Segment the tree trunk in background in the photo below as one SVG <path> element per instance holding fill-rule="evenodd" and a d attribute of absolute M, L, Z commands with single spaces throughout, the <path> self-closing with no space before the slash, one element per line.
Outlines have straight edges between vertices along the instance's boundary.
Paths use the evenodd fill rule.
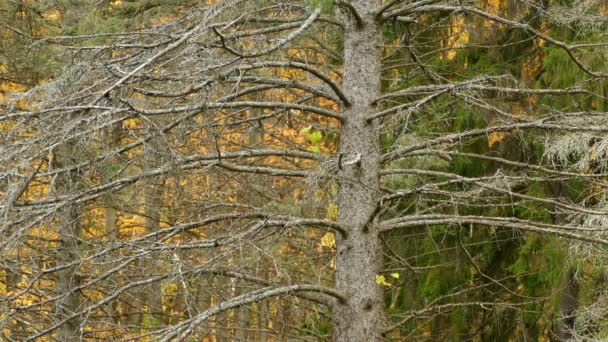
<path fill-rule="evenodd" d="M 560 309 L 561 317 L 559 326 L 558 339 L 560 341 L 569 341 L 572 337 L 572 333 L 575 327 L 576 313 L 579 304 L 578 299 L 579 285 L 576 276 L 576 271 L 574 268 L 570 268 L 566 274 L 564 288 L 561 295 L 560 302 Z"/>
<path fill-rule="evenodd" d="M 345 160 L 352 160 L 360 156 L 360 162 L 342 166 L 338 176 L 341 183 L 339 198 L 339 222 L 348 232 L 348 237 L 337 236 L 337 257 L 336 284 L 337 290 L 346 295 L 348 301 L 335 305 L 333 313 L 334 333 L 334 341 L 377 341 L 381 339 L 384 310 L 382 289 L 375 283 L 375 278 L 381 268 L 382 260 L 382 248 L 377 231 L 373 224 L 369 224 L 379 200 L 379 193 L 372 189 L 377 189 L 380 160 L 377 126 L 373 123 L 368 123 L 366 118 L 375 111 L 372 101 L 378 96 L 380 88 L 382 29 L 372 12 L 380 4 L 380 0 L 357 0 L 349 2 L 357 9 L 363 22 L 359 26 L 353 17 L 344 31 L 345 36 L 344 57 L 344 75 L 343 88 L 345 94 L 351 102 L 351 106 L 343 109 L 343 113 L 346 119 L 342 126 L 340 152 Z"/>
<path fill-rule="evenodd" d="M 80 205 L 68 204 L 59 210 L 59 239 L 56 250 L 58 266 L 74 262 L 80 258 L 79 254 L 81 234 L 81 221 L 82 209 Z M 55 316 L 57 322 L 61 322 L 79 310 L 80 304 L 80 292 L 73 290 L 80 285 L 79 264 L 61 269 L 56 274 L 55 293 L 61 297 L 56 301 Z M 78 341 L 82 340 L 80 329 L 81 319 L 77 317 L 64 323 L 58 328 L 56 337 L 57 341 Z M 76 164 L 75 157 L 80 154 L 76 149 L 76 141 L 67 141 L 55 155 L 55 168 L 61 168 Z M 57 193 L 62 194 L 71 194 L 78 189 L 79 178 L 75 170 L 64 174 L 57 179 Z"/>
<path fill-rule="evenodd" d="M 104 215 L 105 237 L 110 245 L 114 245 L 117 240 L 117 211 L 115 207 L 115 195 L 110 193 L 104 197 Z M 110 127 L 106 134 L 106 138 L 108 141 L 110 151 L 120 146 L 121 128 L 122 124 L 117 124 Z M 111 325 L 118 325 L 121 321 L 116 309 L 117 302 L 111 302 L 106 306 L 105 311 L 108 315 L 107 323 Z M 103 170 L 101 173 L 103 178 L 101 183 L 110 183 L 113 171 L 112 164 L 108 166 L 110 169 Z M 113 257 L 116 257 L 112 254 L 108 254 L 107 258 L 110 265 Z M 116 277 L 112 276 L 112 281 L 116 281 Z"/>
<path fill-rule="evenodd" d="M 116 223 L 117 219 L 117 214 L 116 210 L 109 201 L 111 196 L 108 196 L 105 209 L 104 216 L 105 226 L 106 232 L 106 236 L 110 244 L 113 244 L 116 239 L 116 233 L 117 227 Z M 108 325 L 116 326 L 120 323 L 120 318 L 117 312 L 116 308 L 117 302 L 114 301 L 107 304 L 104 310 L 108 314 L 107 320 Z M 115 281 L 116 277 L 112 276 L 111 278 Z M 110 264 L 111 265 L 110 257 L 108 257 Z"/>
<path fill-rule="evenodd" d="M 237 309 L 237 324 L 235 336 L 235 341 L 240 342 L 244 342 L 249 341 L 248 336 L 249 326 L 251 318 L 251 314 L 248 306 L 242 306 Z"/>
<path fill-rule="evenodd" d="M 579 304 L 578 300 L 579 284 L 576 278 L 576 267 L 570 266 L 566 272 L 562 290 L 560 295 L 559 308 L 559 320 L 556 325 L 558 326 L 554 331 L 557 341 L 570 341 L 573 336 L 575 326 L 576 314 Z M 556 197 L 567 197 L 569 189 L 566 183 L 559 181 L 550 183 L 552 191 Z M 558 224 L 562 224 L 567 222 L 567 214 L 557 211 L 553 218 L 554 222 Z"/>
<path fill-rule="evenodd" d="M 269 330 L 268 328 L 270 319 L 269 304 L 267 300 L 258 304 L 258 320 L 259 342 L 267 342 L 269 337 Z"/>
<path fill-rule="evenodd" d="M 164 177 L 158 177 L 150 180 L 146 180 L 144 187 L 144 209 L 146 233 L 157 232 L 160 228 L 160 212 L 162 204 L 162 197 L 164 190 Z M 144 146 L 143 152 L 144 160 L 144 169 L 149 170 L 154 169 L 163 165 L 165 159 L 163 138 L 158 128 L 161 125 L 155 120 L 147 126 L 147 131 L 154 136 Z M 160 322 L 163 313 L 162 306 L 162 288 L 160 282 L 154 282 L 145 288 L 142 298 L 148 307 L 147 311 L 155 321 Z M 155 254 L 151 254 L 146 257 L 143 268 L 148 276 L 152 275 L 153 270 L 159 268 L 158 264 L 159 260 L 155 260 Z M 154 125 L 158 123 L 159 126 Z"/>

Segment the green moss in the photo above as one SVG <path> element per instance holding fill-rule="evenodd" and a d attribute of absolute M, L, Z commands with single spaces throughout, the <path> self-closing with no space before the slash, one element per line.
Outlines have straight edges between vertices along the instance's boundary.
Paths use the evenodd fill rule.
<path fill-rule="evenodd" d="M 311 8 L 316 8 L 320 7 L 323 14 L 327 14 L 328 15 L 333 14 L 335 4 L 333 0 L 306 0 L 307 5 Z"/>

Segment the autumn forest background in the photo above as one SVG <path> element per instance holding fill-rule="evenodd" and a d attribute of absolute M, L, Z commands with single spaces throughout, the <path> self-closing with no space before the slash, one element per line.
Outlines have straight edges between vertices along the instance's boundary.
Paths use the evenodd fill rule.
<path fill-rule="evenodd" d="M 394 0 L 390 1 L 168 0 L 0 0 L 0 341 L 601 341 L 608 338 L 608 192 L 608 3 L 604 0 Z M 359 317 L 374 317 L 370 335 L 344 332 Z M 358 47 L 378 51 L 355 56 Z"/>

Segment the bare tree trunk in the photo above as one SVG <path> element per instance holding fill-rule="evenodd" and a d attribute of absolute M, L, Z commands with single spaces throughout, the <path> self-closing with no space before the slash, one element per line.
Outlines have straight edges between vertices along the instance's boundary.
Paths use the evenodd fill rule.
<path fill-rule="evenodd" d="M 266 300 L 258 304 L 258 320 L 259 342 L 267 342 L 269 339 L 269 331 L 268 327 L 269 325 L 270 315 L 269 304 L 267 300 Z"/>
<path fill-rule="evenodd" d="M 105 234 L 110 246 L 117 242 L 117 211 L 115 207 L 115 201 L 114 194 L 110 193 L 104 197 L 104 214 Z M 112 150 L 120 145 L 121 125 L 113 125 L 106 134 L 106 138 L 108 139 L 109 149 Z M 117 302 L 112 302 L 105 306 L 105 311 L 108 316 L 107 323 L 112 326 L 116 326 L 120 319 L 116 308 Z M 103 183 L 108 183 L 111 181 L 112 173 L 111 169 L 102 171 Z M 107 257 L 109 264 L 112 264 L 111 261 L 116 256 L 110 253 Z M 116 277 L 112 275 L 112 280 L 115 281 Z"/>
<path fill-rule="evenodd" d="M 348 232 L 348 237 L 337 236 L 337 253 L 336 288 L 347 297 L 346 303 L 337 303 L 333 311 L 334 335 L 335 341 L 380 341 L 383 324 L 383 295 L 381 287 L 376 284 L 375 278 L 381 268 L 382 261 L 381 246 L 378 233 L 372 221 L 379 198 L 379 194 L 373 190 L 377 188 L 380 159 L 377 126 L 366 119 L 376 108 L 371 104 L 380 91 L 380 72 L 382 29 L 372 12 L 381 2 L 376 0 L 356 0 L 350 2 L 360 16 L 361 24 L 352 16 L 345 31 L 344 64 L 344 92 L 352 104 L 344 109 L 343 113 L 346 118 L 341 131 L 341 142 L 340 151 L 342 155 L 339 175 L 341 183 L 339 198 L 339 222 Z"/>
<path fill-rule="evenodd" d="M 82 209 L 80 205 L 72 204 L 67 204 L 59 211 L 59 240 L 57 244 L 57 260 L 60 265 L 68 264 L 79 260 Z M 61 269 L 56 274 L 55 293 L 60 296 L 56 303 L 56 320 L 61 322 L 79 310 L 80 304 L 80 293 L 74 289 L 80 285 L 79 264 Z M 81 319 L 77 317 L 64 322 L 57 330 L 56 340 L 61 341 L 78 341 L 82 340 L 80 329 L 81 325 Z M 79 152 L 75 149 L 76 143 L 68 140 L 60 149 L 56 155 L 55 164 L 57 168 L 65 167 L 76 163 L 75 158 Z M 75 171 L 67 172 L 58 179 L 57 190 L 59 194 L 72 193 L 78 189 L 78 176 Z"/>
<path fill-rule="evenodd" d="M 572 337 L 575 328 L 576 312 L 579 304 L 578 300 L 579 284 L 576 278 L 576 272 L 574 268 L 570 268 L 566 274 L 565 285 L 560 300 L 560 311 L 561 315 L 558 338 L 559 341 L 569 341 Z"/>
<path fill-rule="evenodd" d="M 160 228 L 160 211 L 162 204 L 162 198 L 164 183 L 164 177 L 159 177 L 147 182 L 144 191 L 144 210 L 146 229 L 146 233 L 157 232 Z M 153 132 L 153 137 L 144 147 L 143 153 L 144 157 L 144 169 L 149 170 L 153 169 L 162 165 L 163 161 L 163 143 L 161 133 L 157 131 L 159 127 L 152 127 L 147 130 Z M 154 282 L 146 289 L 144 294 L 145 302 L 148 306 L 148 312 L 155 321 L 160 322 L 162 315 L 162 290 L 160 282 Z M 151 272 L 158 267 L 157 260 L 146 259 L 144 262 L 144 270 Z M 154 258 L 151 254 L 150 258 Z"/>
<path fill-rule="evenodd" d="M 248 336 L 249 327 L 251 319 L 251 314 L 249 306 L 245 305 L 236 309 L 237 311 L 236 318 L 237 322 L 236 323 L 236 333 L 235 331 L 234 341 L 241 342 L 249 341 Z M 243 291 L 238 290 L 239 294 Z"/>

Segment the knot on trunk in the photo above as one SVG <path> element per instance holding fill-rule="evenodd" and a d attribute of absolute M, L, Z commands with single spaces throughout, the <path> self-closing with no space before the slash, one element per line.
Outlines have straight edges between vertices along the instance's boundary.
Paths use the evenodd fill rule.
<path fill-rule="evenodd" d="M 363 310 L 366 311 L 371 311 L 373 307 L 373 302 L 371 298 L 366 298 L 362 299 Z"/>

